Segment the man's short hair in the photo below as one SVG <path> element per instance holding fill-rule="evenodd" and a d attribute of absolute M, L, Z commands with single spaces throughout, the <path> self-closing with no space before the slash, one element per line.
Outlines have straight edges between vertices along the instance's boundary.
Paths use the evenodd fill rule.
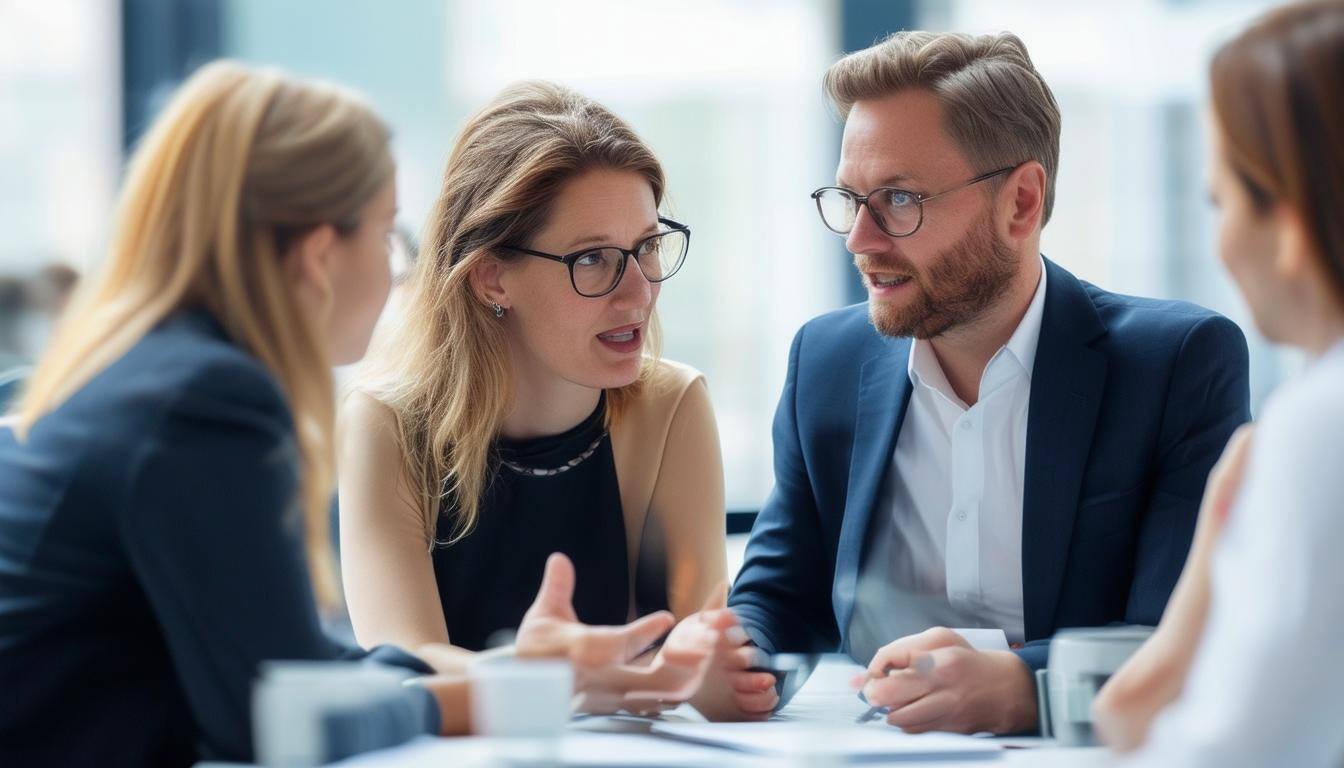
<path fill-rule="evenodd" d="M 1034 160 L 1044 167 L 1046 179 L 1042 226 L 1048 221 L 1052 210 L 1059 152 L 1060 112 L 1050 89 L 1032 63 L 1022 40 L 1010 33 L 987 35 L 901 31 L 866 49 L 846 55 L 827 69 L 823 88 L 843 120 L 856 102 L 890 95 L 909 89 L 929 90 L 942 104 L 945 128 L 977 170 L 982 173 Z"/>

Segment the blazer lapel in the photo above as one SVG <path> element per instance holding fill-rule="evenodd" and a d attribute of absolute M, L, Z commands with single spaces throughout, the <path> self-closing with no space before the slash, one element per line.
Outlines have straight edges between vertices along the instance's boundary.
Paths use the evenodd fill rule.
<path fill-rule="evenodd" d="M 1028 420 L 1023 510 L 1022 564 L 1025 636 L 1029 640 L 1048 637 L 1054 633 L 1054 617 L 1067 559 L 1080 491 L 1106 380 L 1107 362 L 1104 355 L 1089 345 L 1106 331 L 1084 286 L 1073 275 L 1047 260 L 1048 282 L 1042 325 L 1032 377 Z"/>
<path fill-rule="evenodd" d="M 852 615 L 862 553 L 878 492 L 883 483 L 910 398 L 911 386 L 907 369 L 910 341 L 902 338 L 893 342 L 891 351 L 867 361 L 861 369 L 845 507 L 836 559 L 832 600 L 841 640 L 841 649 L 846 648 L 849 623 Z"/>

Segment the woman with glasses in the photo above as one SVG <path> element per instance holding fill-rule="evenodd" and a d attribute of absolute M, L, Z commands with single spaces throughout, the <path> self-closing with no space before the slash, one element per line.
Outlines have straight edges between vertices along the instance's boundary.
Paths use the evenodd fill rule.
<path fill-rule="evenodd" d="M 717 433 L 705 382 L 696 371 L 658 358 L 657 296 L 686 260 L 690 229 L 658 213 L 665 186 L 662 168 L 650 149 L 623 121 L 596 102 L 552 83 L 528 82 L 506 89 L 466 124 L 451 155 L 400 319 L 377 333 L 373 351 L 341 410 L 340 525 L 343 576 L 354 626 L 359 641 L 439 646 L 441 663 L 464 662 L 517 628 L 551 551 L 565 552 L 576 565 L 575 611 L 584 622 L 614 624 L 666 607 L 680 619 L 698 610 L 725 579 L 723 478 Z"/>
<path fill-rule="evenodd" d="M 336 87 L 219 61 L 199 69 L 165 108 L 131 159 L 108 254 L 40 361 L 13 416 L 0 419 L 0 766 L 177 766 L 208 759 L 252 761 L 252 689 L 265 661 L 360 661 L 400 667 L 410 676 L 434 672 L 433 648 L 421 656 L 388 645 L 364 651 L 327 638 L 317 608 L 336 609 L 340 600 L 326 528 L 332 485 L 334 403 L 331 367 L 361 358 L 390 288 L 388 244 L 397 207 L 388 128 L 361 98 Z M 553 556 L 516 643 L 519 656 L 572 658 L 577 689 L 590 699 L 677 698 L 697 685 L 720 630 L 732 624 L 725 610 L 679 626 L 664 643 L 678 654 L 637 668 L 623 662 L 674 626 L 670 614 L 654 614 L 625 626 L 579 626 L 568 602 L 575 574 L 563 557 Z M 339 749 L 397 732 L 463 733 L 469 729 L 469 688 L 461 676 L 423 676 L 405 698 L 346 713 L 356 727 Z"/>

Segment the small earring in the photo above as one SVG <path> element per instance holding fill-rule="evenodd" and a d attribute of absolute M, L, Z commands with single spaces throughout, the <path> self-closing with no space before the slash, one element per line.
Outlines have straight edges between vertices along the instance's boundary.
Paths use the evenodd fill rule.
<path fill-rule="evenodd" d="M 501 318 L 505 315 L 506 309 L 497 302 L 494 302 L 490 305 L 494 315 L 497 319 Z"/>

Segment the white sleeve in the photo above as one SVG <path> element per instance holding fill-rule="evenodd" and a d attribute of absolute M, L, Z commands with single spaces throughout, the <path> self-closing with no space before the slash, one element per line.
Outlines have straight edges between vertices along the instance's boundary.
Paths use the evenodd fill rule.
<path fill-rule="evenodd" d="M 1243 488 L 1214 557 L 1212 611 L 1182 697 L 1156 719 L 1146 747 L 1133 757 L 1134 764 L 1195 766 L 1336 765 L 1344 755 L 1344 544 L 1344 404 L 1326 377 L 1307 386 L 1291 387 L 1271 402 L 1257 431 Z"/>

